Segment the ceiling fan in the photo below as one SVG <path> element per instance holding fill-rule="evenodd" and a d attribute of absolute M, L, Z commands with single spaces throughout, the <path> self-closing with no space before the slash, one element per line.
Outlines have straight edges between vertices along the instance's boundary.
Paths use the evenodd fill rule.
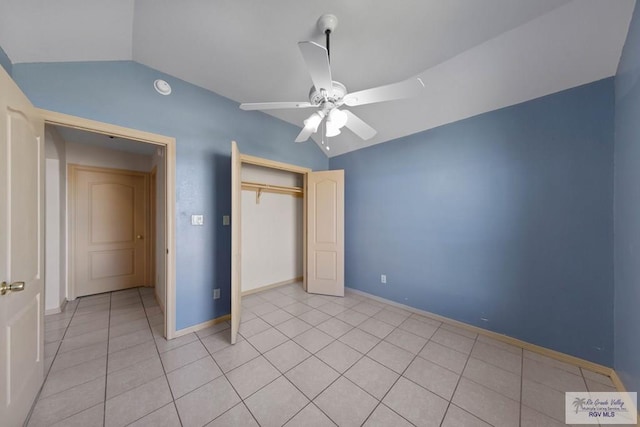
<path fill-rule="evenodd" d="M 345 126 L 365 141 L 376 135 L 377 131 L 350 111 L 339 107 L 345 105 L 351 107 L 412 97 L 418 95 L 425 85 L 420 78 L 413 78 L 396 83 L 351 93 L 348 93 L 344 85 L 332 79 L 330 64 L 330 35 L 337 25 L 337 18 L 333 15 L 327 14 L 320 17 L 317 24 L 319 28 L 326 36 L 326 48 L 312 41 L 300 41 L 298 45 L 305 62 L 313 84 L 310 90 L 308 102 L 284 102 L 242 103 L 239 108 L 246 110 L 292 109 L 305 108 L 318 108 L 304 122 L 304 126 L 294 142 L 304 142 L 316 131 L 324 119 L 324 136 L 331 137 L 341 134 L 341 128 Z"/>

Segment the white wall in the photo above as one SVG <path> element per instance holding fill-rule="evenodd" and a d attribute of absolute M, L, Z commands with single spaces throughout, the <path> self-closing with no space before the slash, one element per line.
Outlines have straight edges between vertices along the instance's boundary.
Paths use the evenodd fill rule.
<path fill-rule="evenodd" d="M 66 297 L 67 273 L 66 214 L 66 150 L 65 143 L 53 127 L 45 126 L 45 173 L 46 179 L 45 190 L 45 309 L 47 313 L 59 312 Z"/>
<path fill-rule="evenodd" d="M 76 142 L 66 141 L 66 156 L 67 164 L 77 164 L 87 166 L 123 169 L 147 172 L 151 171 L 151 157 L 127 152 L 108 149 Z"/>
<path fill-rule="evenodd" d="M 260 203 L 256 203 L 256 191 L 242 190 L 242 255 L 242 292 L 289 280 L 302 276 L 302 258 L 303 252 L 302 243 L 303 219 L 302 199 L 291 195 L 262 192 Z M 286 186 L 300 186 L 302 177 L 297 174 L 249 165 L 242 165 L 242 180 Z"/>
<path fill-rule="evenodd" d="M 156 297 L 163 311 L 165 307 L 166 271 L 166 264 L 165 219 L 166 208 L 165 191 L 165 163 L 164 148 L 159 148 L 151 159 L 152 167 L 156 166 L 156 247 L 154 252 L 156 269 L 155 274 L 155 291 Z"/>

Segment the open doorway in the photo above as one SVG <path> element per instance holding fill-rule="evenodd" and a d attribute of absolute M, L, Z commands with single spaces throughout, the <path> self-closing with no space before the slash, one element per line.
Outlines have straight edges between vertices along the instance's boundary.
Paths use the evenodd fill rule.
<path fill-rule="evenodd" d="M 47 211 L 45 308 L 48 314 L 60 311 L 66 301 L 81 296 L 136 287 L 146 289 L 145 294 L 153 296 L 161 308 L 164 319 L 163 334 L 168 340 L 175 336 L 174 213 L 175 195 L 173 180 L 175 173 L 175 139 L 51 112 L 42 111 L 45 118 L 46 196 L 45 206 Z"/>

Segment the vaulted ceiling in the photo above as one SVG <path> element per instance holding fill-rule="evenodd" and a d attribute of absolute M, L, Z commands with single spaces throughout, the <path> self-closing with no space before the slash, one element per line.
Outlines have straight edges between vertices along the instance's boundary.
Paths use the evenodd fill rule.
<path fill-rule="evenodd" d="M 239 102 L 284 101 L 306 101 L 311 82 L 296 42 L 309 39 L 324 45 L 324 38 L 315 24 L 321 14 L 335 13 L 340 21 L 331 39 L 332 76 L 351 92 L 418 76 L 427 85 L 418 98 L 351 108 L 378 131 L 374 139 L 363 141 L 347 130 L 329 141 L 333 156 L 615 75 L 636 0 L 402 0 L 398 1 L 344 0 L 305 1 L 301 0 L 57 0 L 0 0 L 0 44 L 14 63 L 61 61 L 134 60 Z M 300 127 L 311 110 L 272 110 L 269 114 Z"/>

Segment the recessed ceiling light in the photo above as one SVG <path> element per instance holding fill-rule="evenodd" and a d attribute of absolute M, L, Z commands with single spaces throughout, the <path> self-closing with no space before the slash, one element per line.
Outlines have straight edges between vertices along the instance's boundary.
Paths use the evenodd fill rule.
<path fill-rule="evenodd" d="M 156 91 L 162 95 L 168 95 L 170 94 L 172 90 L 170 84 L 165 81 L 161 79 L 158 79 L 154 81 L 154 87 Z"/>

